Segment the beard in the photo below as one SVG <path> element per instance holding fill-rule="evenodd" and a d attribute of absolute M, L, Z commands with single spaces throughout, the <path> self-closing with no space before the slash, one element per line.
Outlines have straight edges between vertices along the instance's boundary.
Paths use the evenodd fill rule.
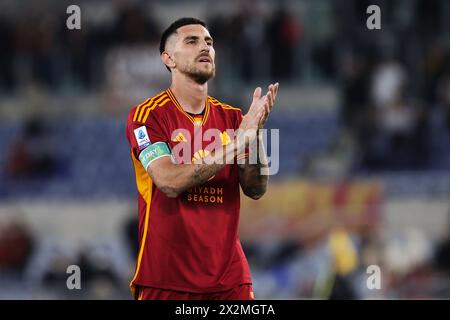
<path fill-rule="evenodd" d="M 195 64 L 193 65 L 189 65 L 184 68 L 180 71 L 194 81 L 199 84 L 203 84 L 215 76 L 215 67 L 213 64 L 210 69 L 198 68 Z"/>

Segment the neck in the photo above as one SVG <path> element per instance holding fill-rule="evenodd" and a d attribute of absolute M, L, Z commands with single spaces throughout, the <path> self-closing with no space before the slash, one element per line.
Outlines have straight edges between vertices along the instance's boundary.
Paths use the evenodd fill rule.
<path fill-rule="evenodd" d="M 203 110 L 207 96 L 207 90 L 208 88 L 207 83 L 199 84 L 184 75 L 173 75 L 172 79 L 172 83 L 170 88 L 183 109 L 188 112 L 196 114 L 201 112 Z"/>

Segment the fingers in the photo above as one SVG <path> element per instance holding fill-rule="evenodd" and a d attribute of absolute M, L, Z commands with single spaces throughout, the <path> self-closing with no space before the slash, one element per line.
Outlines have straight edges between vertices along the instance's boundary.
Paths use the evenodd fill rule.
<path fill-rule="evenodd" d="M 256 87 L 253 95 L 253 102 L 257 102 L 258 100 L 262 99 L 266 96 L 268 97 L 268 101 L 271 108 L 273 105 L 278 91 L 279 83 L 274 83 L 276 84 L 270 84 L 268 87 L 268 91 L 265 96 L 262 96 L 262 91 L 261 87 Z"/>
<path fill-rule="evenodd" d="M 266 113 L 270 113 L 271 107 L 272 109 L 273 101 L 272 95 L 269 91 L 266 95 L 266 99 L 264 105 L 264 109 Z"/>
<path fill-rule="evenodd" d="M 269 113 L 274 104 L 276 95 L 277 85 L 272 84 L 270 85 L 269 85 L 267 94 L 266 95 L 268 98 L 268 111 Z"/>
<path fill-rule="evenodd" d="M 256 87 L 253 96 L 253 100 L 248 113 L 257 118 L 263 117 L 267 117 L 271 110 L 274 104 L 276 97 L 278 91 L 279 83 L 277 83 L 268 85 L 268 90 L 266 94 L 262 96 L 262 91 L 261 87 Z"/>
<path fill-rule="evenodd" d="M 261 87 L 256 87 L 253 96 L 253 100 L 249 110 L 249 112 L 255 112 L 257 108 L 257 106 L 259 102 L 262 98 L 261 95 L 262 95 L 262 91 Z"/>
<path fill-rule="evenodd" d="M 253 99 L 254 101 L 261 98 L 262 91 L 261 87 L 257 87 L 254 92 L 253 97 Z"/>
<path fill-rule="evenodd" d="M 275 102 L 275 98 L 276 98 L 279 86 L 279 83 L 277 83 L 269 85 L 269 90 L 272 94 L 273 99 Z"/>
<path fill-rule="evenodd" d="M 268 114 L 270 111 L 270 100 L 269 93 L 264 96 L 263 106 L 262 110 L 261 110 L 263 114 Z"/>
<path fill-rule="evenodd" d="M 274 104 L 278 89 L 279 85 L 279 83 L 274 83 L 276 84 L 270 84 L 268 87 L 268 91 L 264 97 L 264 113 L 261 115 L 260 122 L 263 126 L 265 123 Z"/>
<path fill-rule="evenodd" d="M 261 95 L 261 89 L 260 87 L 256 87 L 253 94 L 253 99 L 248 111 L 247 114 L 248 115 L 252 117 L 254 117 L 257 111 L 257 105 Z"/>

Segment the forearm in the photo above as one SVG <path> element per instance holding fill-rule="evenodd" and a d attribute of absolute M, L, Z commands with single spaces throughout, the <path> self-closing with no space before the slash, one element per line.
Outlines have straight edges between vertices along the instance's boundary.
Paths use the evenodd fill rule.
<path fill-rule="evenodd" d="M 155 183 L 159 189 L 169 197 L 176 197 L 188 189 L 200 185 L 204 183 L 224 167 L 224 164 L 171 164 L 164 172 L 157 175 L 149 167 L 149 173 L 151 176 L 155 176 Z"/>
<path fill-rule="evenodd" d="M 268 175 L 266 171 L 268 167 L 266 154 L 260 133 L 258 134 L 257 143 L 254 145 L 253 150 L 250 150 L 250 157 L 246 159 L 246 164 L 239 164 L 239 178 L 240 184 L 243 190 L 244 194 L 255 200 L 261 198 L 265 193 L 267 189 L 268 179 Z"/>
<path fill-rule="evenodd" d="M 190 188 L 201 185 L 206 182 L 219 171 L 224 168 L 227 162 L 226 160 L 234 157 L 238 150 L 243 148 L 239 146 L 240 141 L 236 140 L 229 144 L 214 150 L 207 156 L 190 164 L 175 164 L 167 160 L 164 166 L 160 165 L 154 167 L 150 166 L 148 168 L 148 173 L 153 179 L 156 186 L 168 196 L 171 197 L 177 197 L 177 196 Z"/>
<path fill-rule="evenodd" d="M 244 129 L 258 129 L 256 139 L 257 143 L 249 145 L 257 150 L 250 150 L 249 159 L 245 165 L 239 165 L 239 174 L 240 184 L 245 194 L 253 199 L 258 199 L 263 196 L 266 191 L 267 187 L 269 171 L 267 158 L 263 144 L 262 137 L 262 133 L 259 129 L 263 129 L 272 108 L 277 94 L 279 83 L 269 85 L 267 94 L 261 97 L 261 87 L 256 88 L 253 96 L 253 100 L 248 112 L 243 118 L 239 128 Z"/>

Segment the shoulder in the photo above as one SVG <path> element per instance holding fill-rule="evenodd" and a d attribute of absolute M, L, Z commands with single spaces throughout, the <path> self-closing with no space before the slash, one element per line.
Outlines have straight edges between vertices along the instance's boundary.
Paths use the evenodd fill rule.
<path fill-rule="evenodd" d="M 127 117 L 127 123 L 134 123 L 145 124 L 148 120 L 150 116 L 157 116 L 160 111 L 161 107 L 168 105 L 170 98 L 166 90 L 165 90 L 147 99 L 132 107 L 129 111 Z"/>
<path fill-rule="evenodd" d="M 242 112 L 240 108 L 227 104 L 216 99 L 214 97 L 208 96 L 208 98 L 214 108 L 217 108 L 224 111 L 225 113 L 234 115 L 241 116 L 242 114 Z"/>

